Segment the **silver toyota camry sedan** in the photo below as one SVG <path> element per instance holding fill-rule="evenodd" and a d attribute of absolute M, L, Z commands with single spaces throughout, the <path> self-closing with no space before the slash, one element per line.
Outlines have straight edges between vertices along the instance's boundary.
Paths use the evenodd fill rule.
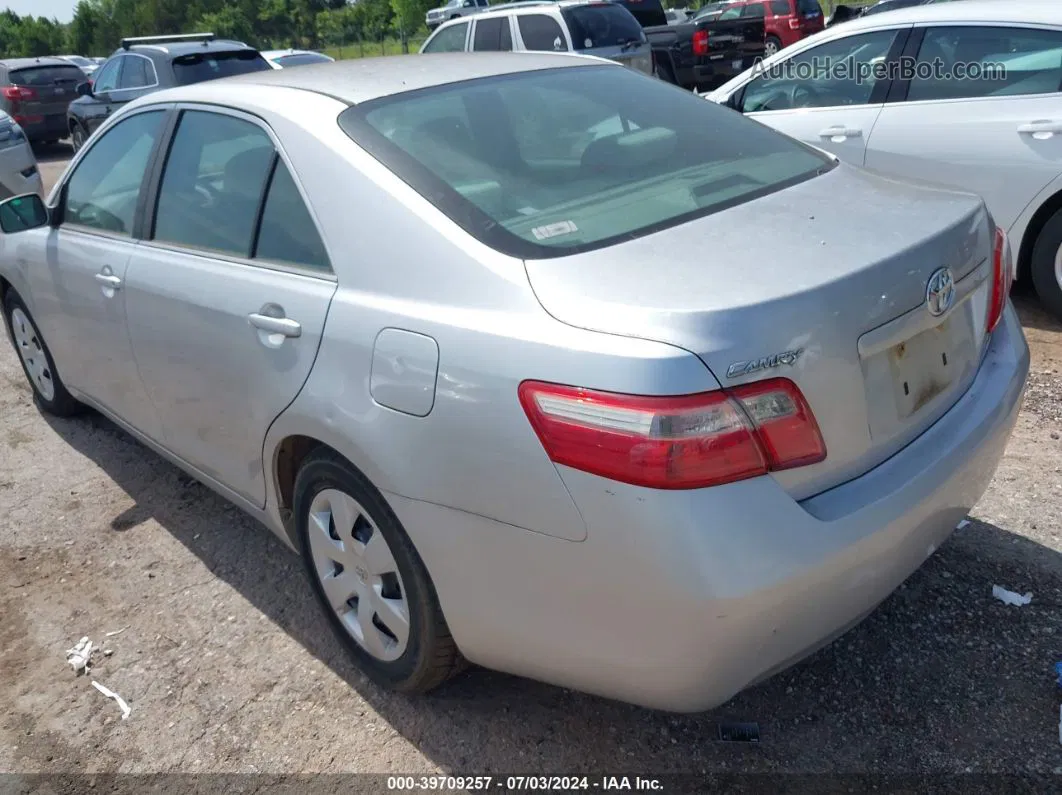
<path fill-rule="evenodd" d="M 89 405 L 250 513 L 301 554 L 328 620 L 367 675 L 399 691 L 427 691 L 471 662 L 659 709 L 704 710 L 808 654 L 859 621 L 934 553 L 988 485 L 1018 413 L 1029 353 L 1007 293 L 1013 275 L 1009 245 L 978 198 L 875 177 L 712 103 L 616 65 L 573 55 L 476 53 L 357 61 L 262 73 L 153 93 L 113 115 L 75 158 L 48 200 L 15 196 L 0 205 L 0 288 L 8 330 L 42 410 L 65 416 Z"/>

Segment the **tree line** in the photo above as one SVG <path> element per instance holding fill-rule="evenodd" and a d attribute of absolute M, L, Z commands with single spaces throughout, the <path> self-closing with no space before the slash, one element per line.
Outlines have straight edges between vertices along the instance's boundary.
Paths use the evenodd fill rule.
<path fill-rule="evenodd" d="M 446 1 L 442 0 L 327 0 L 80 0 L 70 23 L 29 15 L 21 16 L 9 10 L 0 12 L 0 57 L 28 57 L 64 53 L 105 56 L 117 49 L 123 37 L 178 34 L 210 31 L 224 38 L 233 38 L 263 49 L 295 47 L 313 49 L 359 41 L 378 41 L 391 36 L 406 42 L 423 28 L 426 11 Z"/>

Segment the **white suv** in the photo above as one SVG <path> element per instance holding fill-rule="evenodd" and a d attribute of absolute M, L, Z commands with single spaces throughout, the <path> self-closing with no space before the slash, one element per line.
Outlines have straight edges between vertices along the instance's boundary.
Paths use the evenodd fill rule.
<path fill-rule="evenodd" d="M 429 10 L 426 15 L 426 26 L 432 31 L 444 22 L 448 20 L 483 12 L 489 8 L 489 0 L 450 0 L 446 5 Z"/>

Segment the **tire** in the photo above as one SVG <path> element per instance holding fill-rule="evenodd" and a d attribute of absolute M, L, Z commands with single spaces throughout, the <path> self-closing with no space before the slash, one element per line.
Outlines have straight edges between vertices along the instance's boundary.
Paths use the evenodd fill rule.
<path fill-rule="evenodd" d="M 1033 247 L 1030 270 L 1033 284 L 1038 296 L 1047 309 L 1058 319 L 1062 319 L 1062 210 L 1059 210 L 1049 219 L 1041 230 Z"/>
<path fill-rule="evenodd" d="M 71 146 L 75 155 L 83 146 L 88 137 L 80 124 L 76 123 L 71 127 Z"/>
<path fill-rule="evenodd" d="M 21 297 L 13 290 L 8 290 L 4 298 L 3 305 L 5 323 L 8 333 L 34 395 L 34 401 L 41 410 L 58 417 L 67 417 L 79 413 L 84 407 L 70 395 L 58 374 L 49 351 Z"/>
<path fill-rule="evenodd" d="M 765 51 L 764 53 L 765 57 L 772 55 L 780 50 L 782 46 L 781 40 L 774 36 L 767 36 L 765 40 Z"/>
<path fill-rule="evenodd" d="M 295 479 L 294 509 L 302 558 L 314 591 L 334 632 L 363 672 L 377 684 L 401 693 L 427 693 L 460 671 L 465 665 L 447 626 L 427 570 L 394 513 L 373 485 L 344 459 L 328 449 L 310 455 Z M 403 633 L 401 604 L 408 622 Z"/>

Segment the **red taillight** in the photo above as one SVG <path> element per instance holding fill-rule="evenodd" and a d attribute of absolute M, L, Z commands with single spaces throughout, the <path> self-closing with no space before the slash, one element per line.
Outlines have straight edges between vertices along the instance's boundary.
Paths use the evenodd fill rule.
<path fill-rule="evenodd" d="M 692 41 L 692 50 L 695 55 L 705 55 L 710 51 L 709 34 L 707 30 L 698 30 L 693 34 Z"/>
<path fill-rule="evenodd" d="M 1007 234 L 998 226 L 995 230 L 993 253 L 992 285 L 986 320 L 986 331 L 990 333 L 995 329 L 1002 317 L 1013 281 L 1013 264 Z"/>
<path fill-rule="evenodd" d="M 802 25 L 802 21 L 798 18 L 790 18 L 788 21 L 789 28 L 792 30 L 797 30 L 801 29 Z"/>
<path fill-rule="evenodd" d="M 518 398 L 552 462 L 622 482 L 659 489 L 691 489 L 723 484 L 823 460 L 827 453 L 818 425 L 804 397 L 793 382 L 780 378 L 751 383 L 731 390 L 667 397 L 625 395 L 532 381 L 521 383 Z"/>
<path fill-rule="evenodd" d="M 11 85 L 1 88 L 0 93 L 4 98 L 14 102 L 18 102 L 24 100 L 37 100 L 37 93 L 34 89 L 15 85 Z"/>

